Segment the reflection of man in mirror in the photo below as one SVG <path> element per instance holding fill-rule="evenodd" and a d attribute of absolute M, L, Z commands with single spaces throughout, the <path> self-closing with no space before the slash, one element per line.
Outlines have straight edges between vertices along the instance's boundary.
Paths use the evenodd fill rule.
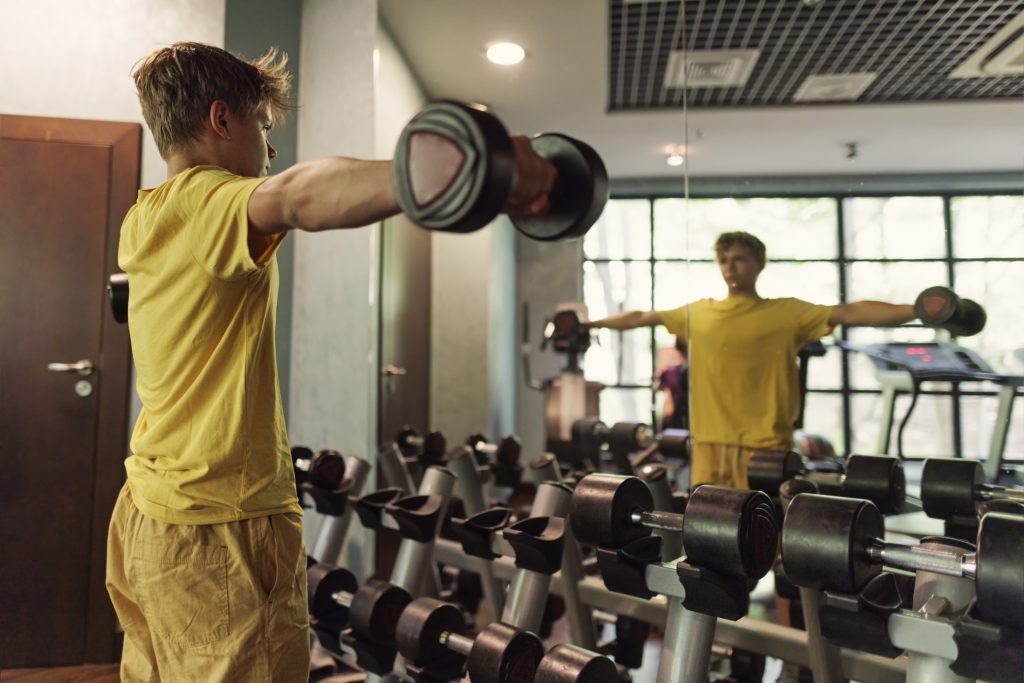
<path fill-rule="evenodd" d="M 657 390 L 663 392 L 662 429 L 688 429 L 689 421 L 689 388 L 687 347 L 685 339 L 676 337 L 674 347 L 661 349 L 666 354 L 660 354 L 666 357 L 657 378 Z"/>
<path fill-rule="evenodd" d="M 791 451 L 794 424 L 798 416 L 800 399 L 797 359 L 798 350 L 806 343 L 830 334 L 836 325 L 885 326 L 907 323 L 915 318 L 913 306 L 871 301 L 860 301 L 830 306 L 813 304 L 796 298 L 763 299 L 756 291 L 757 280 L 766 264 L 766 248 L 759 238 L 745 232 L 721 233 L 714 244 L 716 259 L 729 293 L 724 300 L 701 299 L 667 311 L 629 311 L 591 322 L 587 326 L 621 330 L 662 325 L 689 344 L 690 426 L 692 439 L 691 484 L 711 483 L 747 489 L 747 465 L 754 450 Z"/>

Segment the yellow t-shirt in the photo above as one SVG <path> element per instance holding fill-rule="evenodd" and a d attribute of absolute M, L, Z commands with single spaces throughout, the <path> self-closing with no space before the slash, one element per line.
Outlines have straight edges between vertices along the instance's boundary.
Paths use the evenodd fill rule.
<path fill-rule="evenodd" d="M 833 307 L 812 304 L 795 298 L 762 299 L 731 297 L 724 300 L 703 299 L 673 310 L 659 312 L 669 332 L 689 341 L 689 364 L 691 403 L 691 431 L 695 442 L 728 444 L 757 448 L 787 450 L 791 448 L 794 423 L 798 416 L 800 403 L 797 355 L 802 345 L 832 332 L 828 321 Z"/>
<path fill-rule="evenodd" d="M 133 499 L 144 514 L 167 523 L 211 524 L 284 512 L 302 512 L 297 500 L 278 383 L 274 334 L 278 283 L 275 253 L 283 234 L 253 244 L 256 261 L 250 255 L 247 216 L 248 198 L 264 179 L 242 178 L 216 167 L 194 167 L 178 174 L 155 189 L 139 191 L 137 203 L 129 210 L 121 228 L 118 263 L 130 278 L 129 326 L 139 394 L 143 407 L 133 433 L 126 468 Z"/>

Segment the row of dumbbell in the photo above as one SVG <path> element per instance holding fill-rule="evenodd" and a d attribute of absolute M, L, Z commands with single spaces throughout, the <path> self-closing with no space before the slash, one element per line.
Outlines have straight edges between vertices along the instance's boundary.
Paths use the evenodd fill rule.
<path fill-rule="evenodd" d="M 372 579 L 359 586 L 354 575 L 343 568 L 311 561 L 308 570 L 310 611 L 319 634 L 338 632 L 345 645 L 366 657 L 368 650 L 376 650 L 375 657 L 382 661 L 382 653 L 392 650 L 404 658 L 406 673 L 418 680 L 448 680 L 460 678 L 465 673 L 473 683 L 514 683 L 534 681 L 538 683 L 606 683 L 618 679 L 617 667 L 606 657 L 569 644 L 557 645 L 545 652 L 541 639 L 534 634 L 497 621 L 487 625 L 472 638 L 465 636 L 466 620 L 460 607 L 429 597 L 414 598 L 404 589 L 384 581 Z"/>

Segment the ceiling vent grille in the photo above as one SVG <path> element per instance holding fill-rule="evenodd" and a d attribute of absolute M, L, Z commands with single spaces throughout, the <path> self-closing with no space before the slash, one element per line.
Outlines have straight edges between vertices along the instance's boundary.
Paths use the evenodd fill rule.
<path fill-rule="evenodd" d="M 1009 76 L 1024 76 L 1024 13 L 1021 13 L 953 70 L 949 74 L 950 79 Z"/>
<path fill-rule="evenodd" d="M 792 100 L 800 102 L 853 101 L 859 98 L 876 78 L 878 74 L 865 72 L 866 73 L 832 74 L 823 74 L 808 76 L 794 95 Z"/>
<path fill-rule="evenodd" d="M 663 86 L 669 89 L 711 87 L 743 87 L 749 78 L 760 54 L 759 50 L 718 50 L 684 51 L 675 50 L 670 53 Z"/>

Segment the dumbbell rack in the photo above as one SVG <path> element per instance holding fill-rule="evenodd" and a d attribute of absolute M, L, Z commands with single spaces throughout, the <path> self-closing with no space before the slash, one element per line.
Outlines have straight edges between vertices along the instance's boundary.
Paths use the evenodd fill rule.
<path fill-rule="evenodd" d="M 713 637 L 717 643 L 777 658 L 803 666 L 809 666 L 807 633 L 793 628 L 749 618 L 733 621 L 717 620 Z M 662 628 L 667 622 L 669 598 L 661 594 L 645 599 L 608 591 L 599 577 L 587 576 L 576 585 L 582 603 L 592 609 L 628 616 Z M 840 658 L 844 677 L 868 683 L 903 683 L 906 675 L 906 657 L 893 659 L 849 649 L 841 649 Z M 672 591 L 680 592 L 678 575 L 674 566 L 669 563 L 651 565 L 646 569 L 645 580 L 650 588 L 656 592 L 663 586 L 673 586 Z M 435 559 L 445 564 L 472 570 L 460 544 L 446 539 L 438 539 L 435 548 Z M 512 580 L 517 569 L 512 558 L 502 557 L 492 561 L 495 576 L 504 581 Z M 568 581 L 560 571 L 553 576 L 550 590 L 553 595 L 565 596 Z"/>

